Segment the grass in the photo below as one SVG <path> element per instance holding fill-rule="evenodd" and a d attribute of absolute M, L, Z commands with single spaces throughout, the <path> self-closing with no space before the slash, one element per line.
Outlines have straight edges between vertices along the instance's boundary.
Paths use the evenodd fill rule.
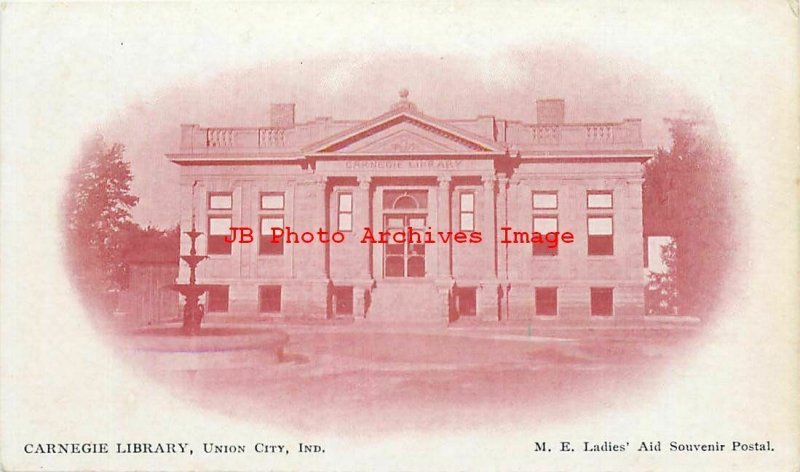
<path fill-rule="evenodd" d="M 327 327 L 323 330 L 306 326 L 279 326 L 291 335 L 282 364 L 257 369 L 199 372 L 183 390 L 183 395 L 206 407 L 254 421 L 287 423 L 293 427 L 337 430 L 357 423 L 363 430 L 461 426 L 487 420 L 512 422 L 525 418 L 536 422 L 572 416 L 586 411 L 586 404 L 609 407 L 657 384 L 673 354 L 682 352 L 683 340 L 692 333 L 676 331 L 575 332 L 572 337 L 526 336 L 524 327 L 519 334 L 486 330 L 475 332 L 438 328 L 429 330 L 344 326 Z"/>

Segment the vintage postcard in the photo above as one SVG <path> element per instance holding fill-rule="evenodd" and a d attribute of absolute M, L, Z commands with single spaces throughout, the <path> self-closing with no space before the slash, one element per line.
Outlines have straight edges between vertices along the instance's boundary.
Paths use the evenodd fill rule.
<path fill-rule="evenodd" d="M 0 5 L 1 186 L 0 469 L 11 471 L 488 470 L 795 471 L 800 468 L 798 240 L 800 98 L 797 0 L 710 2 L 592 2 L 18 3 Z"/>

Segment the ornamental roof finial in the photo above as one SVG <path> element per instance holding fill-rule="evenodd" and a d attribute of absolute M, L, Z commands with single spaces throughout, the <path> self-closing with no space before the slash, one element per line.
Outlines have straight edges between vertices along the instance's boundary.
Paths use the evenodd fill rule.
<path fill-rule="evenodd" d="M 394 104 L 391 109 L 393 111 L 417 111 L 416 105 L 412 102 L 408 100 L 409 92 L 407 88 L 402 88 L 399 92 L 400 101 Z"/>

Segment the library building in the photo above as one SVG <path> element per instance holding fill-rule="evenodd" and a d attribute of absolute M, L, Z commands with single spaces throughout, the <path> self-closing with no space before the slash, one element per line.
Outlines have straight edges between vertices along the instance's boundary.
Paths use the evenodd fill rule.
<path fill-rule="evenodd" d="M 642 145 L 641 120 L 625 118 L 613 122 L 577 123 L 565 121 L 567 108 L 563 99 L 531 99 L 533 123 L 487 115 L 463 119 L 439 119 L 426 114 L 401 90 L 397 101 L 387 100 L 387 113 L 359 121 L 319 117 L 306 122 L 295 122 L 295 103 L 272 104 L 264 123 L 248 127 L 211 128 L 193 124 L 182 124 L 179 149 L 166 157 L 180 168 L 181 231 L 189 231 L 193 224 L 204 234 L 197 240 L 198 253 L 210 256 L 198 266 L 197 282 L 212 285 L 203 300 L 207 312 L 227 316 L 349 318 L 356 320 L 434 322 L 446 324 L 466 320 L 489 322 L 520 320 L 536 323 L 602 323 L 643 320 L 645 285 L 642 215 L 643 163 L 655 154 Z M 507 239 L 524 235 L 559 233 L 558 243 Z M 431 236 L 364 241 L 366 232 Z M 231 241 L 232 228 L 250 228 L 253 242 Z M 308 242 L 284 237 L 288 231 L 313 233 L 315 240 Z M 180 266 L 178 282 L 188 282 L 189 267 Z M 189 254 L 190 239 L 182 234 L 181 254 Z M 335 241 L 321 242 L 320 232 L 342 236 Z"/>

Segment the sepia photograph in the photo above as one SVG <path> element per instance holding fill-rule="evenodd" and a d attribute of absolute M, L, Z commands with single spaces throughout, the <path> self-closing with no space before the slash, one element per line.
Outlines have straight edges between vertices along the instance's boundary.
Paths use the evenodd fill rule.
<path fill-rule="evenodd" d="M 685 11 L 653 1 L 605 11 L 603 2 L 579 13 L 575 2 L 432 4 L 40 4 L 4 4 L 2 38 L 3 292 L 0 457 L 3 470 L 795 470 L 799 466 L 797 319 L 798 11 L 796 2 L 772 2 L 759 14 L 756 3 L 700 2 Z M 786 35 L 776 36 L 749 22 L 760 15 Z M 506 20 L 487 28 L 480 18 L 493 13 Z M 752 65 L 740 54 L 758 49 Z M 750 24 L 738 41 L 734 28 Z"/>

